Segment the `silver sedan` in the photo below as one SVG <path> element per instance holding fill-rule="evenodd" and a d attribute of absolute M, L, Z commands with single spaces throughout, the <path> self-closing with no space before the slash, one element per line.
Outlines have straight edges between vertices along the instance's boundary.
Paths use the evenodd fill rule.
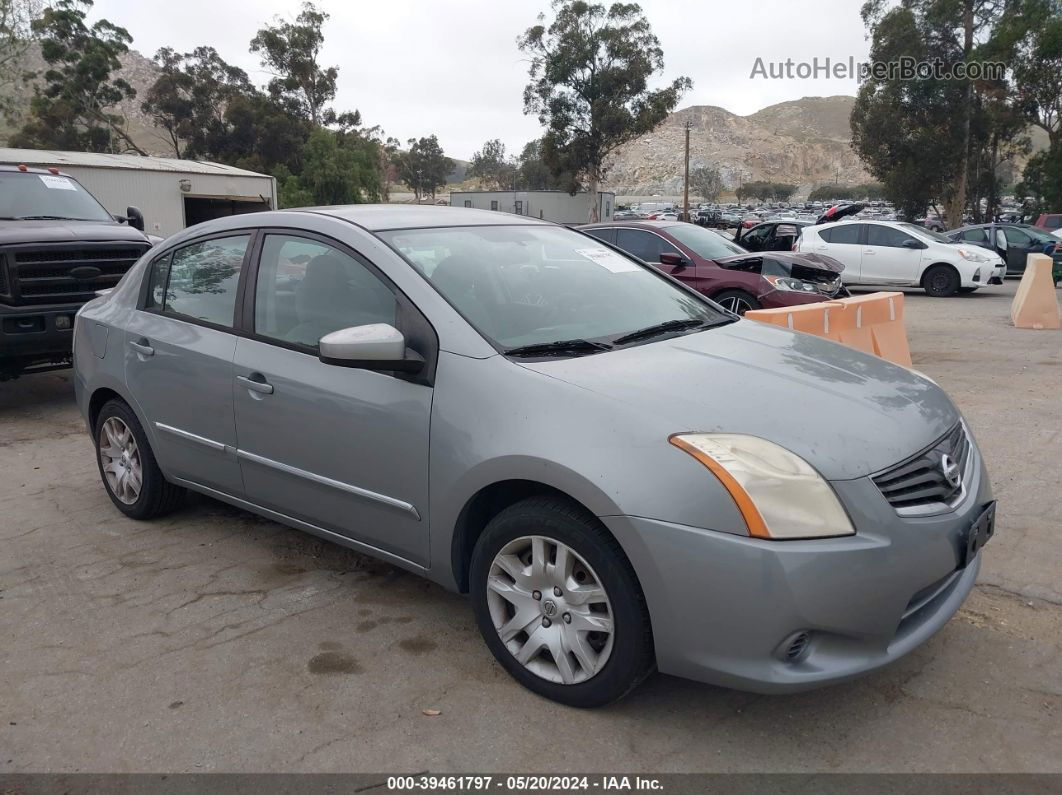
<path fill-rule="evenodd" d="M 155 247 L 111 293 L 87 304 L 75 322 L 75 378 L 78 401 L 94 440 L 103 485 L 119 512 L 143 521 L 173 510 L 189 488 L 376 557 L 468 594 L 487 645 L 512 676 L 535 692 L 568 704 L 595 707 L 625 695 L 653 670 L 765 693 L 792 691 L 855 677 L 896 659 L 929 638 L 953 615 L 973 586 L 993 523 L 994 502 L 980 451 L 953 403 L 920 374 L 821 339 L 740 319 L 664 274 L 585 234 L 524 217 L 461 208 L 358 206 L 244 215 L 194 226 Z"/>

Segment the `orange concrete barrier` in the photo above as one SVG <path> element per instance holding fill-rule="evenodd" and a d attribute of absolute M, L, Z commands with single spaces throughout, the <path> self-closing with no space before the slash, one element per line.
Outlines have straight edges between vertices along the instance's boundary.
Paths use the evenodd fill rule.
<path fill-rule="evenodd" d="M 912 364 L 904 321 L 903 306 L 904 294 L 899 292 L 880 292 L 867 295 L 784 308 L 748 311 L 744 317 L 751 319 L 830 339 L 907 367 Z"/>
<path fill-rule="evenodd" d="M 1012 303 L 1011 316 L 1014 326 L 1020 328 L 1043 329 L 1062 329 L 1062 316 L 1060 312 L 1052 270 L 1053 265 L 1052 258 L 1042 254 L 1030 254 L 1027 258 L 1026 268 Z"/>

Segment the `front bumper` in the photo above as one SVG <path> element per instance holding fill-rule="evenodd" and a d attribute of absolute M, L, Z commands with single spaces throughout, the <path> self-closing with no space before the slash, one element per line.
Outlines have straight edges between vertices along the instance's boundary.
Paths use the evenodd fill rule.
<path fill-rule="evenodd" d="M 979 452 L 975 446 L 966 500 L 949 513 L 915 519 L 900 518 L 868 478 L 833 483 L 857 530 L 857 535 L 833 539 L 771 542 L 636 517 L 603 517 L 628 553 L 641 582 L 651 614 L 658 667 L 662 672 L 719 685 L 763 693 L 794 692 L 845 680 L 870 672 L 903 656 L 935 634 L 959 608 L 977 580 L 981 554 L 960 570 L 960 537 L 993 497 Z M 811 633 L 805 652 L 791 662 L 785 658 L 786 643 L 798 632 Z"/>
<path fill-rule="evenodd" d="M 49 362 L 56 363 L 68 361 L 71 354 L 73 322 L 80 305 L 51 305 L 16 307 L 0 304 L 0 364 L 11 365 L 27 365 L 38 362 Z"/>

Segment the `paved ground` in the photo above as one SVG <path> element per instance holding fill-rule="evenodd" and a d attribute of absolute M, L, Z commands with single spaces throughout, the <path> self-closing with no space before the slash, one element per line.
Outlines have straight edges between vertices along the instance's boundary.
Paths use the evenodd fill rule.
<path fill-rule="evenodd" d="M 110 506 L 98 481 L 90 443 L 74 407 L 68 375 L 41 375 L 0 387 L 0 771 L 550 771 L 1062 771 L 1062 520 L 1062 333 L 1014 330 L 1006 322 L 1014 282 L 992 293 L 936 302 L 912 292 L 907 309 L 916 366 L 942 384 L 963 408 L 987 456 L 1001 503 L 999 533 L 987 549 L 980 584 L 962 611 L 931 641 L 897 665 L 861 681 L 799 696 L 762 698 L 657 675 L 624 703 L 599 711 L 572 711 L 528 694 L 505 675 L 480 643 L 467 602 L 417 578 L 207 499 L 196 499 L 166 521 L 142 524 L 124 519 Z"/>

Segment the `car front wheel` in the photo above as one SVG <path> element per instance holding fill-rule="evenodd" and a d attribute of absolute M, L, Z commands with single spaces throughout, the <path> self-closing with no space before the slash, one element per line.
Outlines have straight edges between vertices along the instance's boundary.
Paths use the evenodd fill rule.
<path fill-rule="evenodd" d="M 938 264 L 930 267 L 925 273 L 923 280 L 923 285 L 926 293 L 932 297 L 950 297 L 956 295 L 959 291 L 961 284 L 960 276 L 952 266 L 944 264 Z"/>
<path fill-rule="evenodd" d="M 648 611 L 634 571 L 617 543 L 595 519 L 579 507 L 554 497 L 533 497 L 508 507 L 491 520 L 477 542 L 471 564 L 471 591 L 477 622 L 489 649 L 508 672 L 531 691 L 575 707 L 598 707 L 623 697 L 645 678 L 653 667 L 653 645 Z"/>
<path fill-rule="evenodd" d="M 712 297 L 713 300 L 724 308 L 736 314 L 743 316 L 747 311 L 760 309 L 761 305 L 757 299 L 748 293 L 741 290 L 724 290 Z"/>

